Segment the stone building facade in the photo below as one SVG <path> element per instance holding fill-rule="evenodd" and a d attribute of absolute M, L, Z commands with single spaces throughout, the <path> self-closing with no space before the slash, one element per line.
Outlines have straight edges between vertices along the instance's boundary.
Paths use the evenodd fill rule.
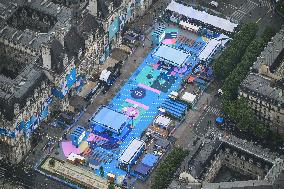
<path fill-rule="evenodd" d="M 134 18 L 135 12 L 141 5 L 140 1 L 128 0 L 47 0 L 0 0 L 1 9 L 0 14 L 0 117 L 0 147 L 2 156 L 12 163 L 18 163 L 27 153 L 31 147 L 31 136 L 43 120 L 47 120 L 52 111 L 68 109 L 69 98 L 72 94 L 76 94 L 78 86 L 82 84 L 83 78 L 90 78 L 98 72 L 98 65 L 104 63 L 113 48 L 120 45 L 122 32 L 125 24 Z"/>
<path fill-rule="evenodd" d="M 175 179 L 168 188 L 171 189 L 177 188 L 182 189 L 192 188 L 193 189 L 279 189 L 284 187 L 284 159 L 279 158 L 279 154 L 276 154 L 259 146 L 256 146 L 252 143 L 244 143 L 244 141 L 233 136 L 232 140 L 222 139 L 216 141 L 212 141 L 201 146 L 192 159 L 187 160 L 188 169 L 181 167 L 180 171 L 181 173 L 179 179 Z M 218 176 L 223 165 L 226 167 L 226 171 L 231 170 L 239 173 L 244 176 L 241 178 L 230 172 L 220 173 L 224 175 L 215 180 Z M 182 176 L 186 174 L 186 177 Z"/>
<path fill-rule="evenodd" d="M 284 99 L 283 95 L 284 85 L 284 26 L 272 39 L 265 48 L 252 67 L 251 71 L 245 79 L 241 84 L 239 88 L 239 96 L 243 97 L 247 100 L 250 107 L 255 111 L 255 115 L 262 121 L 268 125 L 270 125 L 270 129 L 280 133 L 284 133 Z"/>

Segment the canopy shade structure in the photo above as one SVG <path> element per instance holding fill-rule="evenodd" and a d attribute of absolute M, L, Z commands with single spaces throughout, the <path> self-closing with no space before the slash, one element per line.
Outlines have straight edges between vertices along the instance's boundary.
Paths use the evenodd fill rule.
<path fill-rule="evenodd" d="M 144 158 L 142 159 L 141 163 L 150 167 L 153 167 L 156 163 L 158 160 L 158 156 L 156 156 L 153 154 L 145 154 Z"/>
<path fill-rule="evenodd" d="M 103 70 L 101 74 L 99 79 L 102 81 L 103 81 L 107 82 L 109 77 L 111 73 L 111 72 L 107 70 Z"/>
<path fill-rule="evenodd" d="M 104 107 L 100 109 L 100 110 L 95 116 L 92 120 L 93 122 L 102 126 L 114 132 L 119 133 L 121 131 L 128 121 L 128 117 L 125 115 L 119 112 L 117 112 L 106 107 Z"/>
<path fill-rule="evenodd" d="M 202 60 L 206 61 L 207 60 L 213 55 L 219 46 L 220 46 L 221 42 L 214 39 L 212 40 L 210 40 L 208 44 L 206 46 L 201 52 L 199 55 L 199 59 Z"/>
<path fill-rule="evenodd" d="M 165 63 L 170 64 L 174 66 L 182 67 L 186 62 L 190 56 L 191 55 L 179 49 L 174 48 L 166 45 L 160 45 L 154 53 L 153 52 L 153 57 L 157 58 L 164 61 Z"/>
<path fill-rule="evenodd" d="M 196 95 L 195 95 L 191 93 L 185 92 L 183 96 L 182 95 L 181 99 L 189 103 L 194 103 L 196 99 Z"/>
<path fill-rule="evenodd" d="M 172 121 L 170 118 L 162 115 L 159 115 L 159 117 L 158 115 L 154 121 L 155 124 L 165 126 L 163 127 L 168 127 Z"/>
<path fill-rule="evenodd" d="M 131 163 L 144 148 L 145 144 L 143 141 L 137 139 L 133 139 L 129 145 L 122 154 L 119 159 L 119 162 L 122 163 L 127 164 L 131 164 Z"/>
<path fill-rule="evenodd" d="M 217 28 L 219 28 L 228 32 L 234 32 L 234 31 L 237 26 L 237 24 L 233 23 L 228 20 L 215 16 L 211 15 L 204 11 L 200 11 L 176 2 L 174 1 L 172 1 L 165 10 L 169 10 L 185 16 L 189 18 L 197 20 L 203 22 L 204 24 L 208 24 L 213 26 Z"/>
<path fill-rule="evenodd" d="M 180 21 L 180 23 L 179 24 L 185 28 L 191 31 L 193 31 L 197 32 L 200 28 L 201 27 L 188 23 L 189 22 Z"/>

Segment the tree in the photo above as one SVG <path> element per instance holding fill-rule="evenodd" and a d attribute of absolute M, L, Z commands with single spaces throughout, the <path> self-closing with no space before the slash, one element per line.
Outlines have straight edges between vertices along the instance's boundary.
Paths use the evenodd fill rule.
<path fill-rule="evenodd" d="M 266 136 L 267 132 L 267 128 L 264 124 L 258 123 L 254 128 L 254 135 L 260 139 L 262 139 Z"/>
<path fill-rule="evenodd" d="M 220 56 L 215 60 L 213 64 L 214 72 L 216 76 L 220 81 L 224 81 L 230 74 L 232 71 L 240 61 L 249 44 L 252 42 L 255 37 L 258 30 L 258 26 L 254 23 L 250 23 L 243 26 L 240 31 L 233 36 L 233 40 Z"/>
<path fill-rule="evenodd" d="M 56 166 L 55 165 L 55 161 L 52 157 L 49 161 L 49 165 L 52 167 Z"/>
<path fill-rule="evenodd" d="M 284 15 L 284 0 L 278 0 L 277 5 L 276 3 L 276 8 L 279 13 L 283 15 Z"/>
<path fill-rule="evenodd" d="M 238 95 L 238 89 L 241 83 L 245 78 L 250 71 L 250 69 L 255 61 L 256 61 L 257 57 L 261 52 L 271 38 L 276 32 L 271 28 L 266 28 L 262 35 L 254 39 L 246 49 L 244 54 L 241 59 L 241 61 L 237 65 L 226 78 L 223 83 L 222 90 L 223 90 L 222 101 L 222 106 L 224 111 L 236 124 L 236 125 L 240 130 L 253 135 L 259 138 L 263 138 L 267 135 L 266 126 L 262 124 L 256 119 L 253 111 L 248 105 L 245 99 L 241 98 L 242 99 L 237 99 Z"/>
<path fill-rule="evenodd" d="M 224 93 L 223 95 L 223 99 L 230 100 L 228 101 L 234 100 L 237 98 L 238 94 L 238 88 L 241 83 L 245 78 L 251 67 L 256 60 L 258 55 L 259 55 L 268 42 L 275 33 L 275 31 L 271 28 L 269 27 L 265 29 L 265 30 L 261 36 L 255 39 L 254 40 L 247 48 L 245 53 L 242 58 L 240 63 L 237 66 L 225 80 L 223 84 L 222 89 Z"/>
<path fill-rule="evenodd" d="M 100 166 L 99 170 L 100 172 L 101 177 L 104 177 L 104 170 L 103 166 Z"/>
<path fill-rule="evenodd" d="M 115 187 L 114 183 L 110 183 L 108 186 L 108 189 L 115 189 Z"/>
<path fill-rule="evenodd" d="M 174 148 L 164 160 L 157 169 L 155 174 L 153 182 L 152 181 L 151 188 L 154 189 L 162 189 L 167 188 L 173 178 L 174 175 L 176 171 L 180 166 L 185 157 L 188 155 L 188 151 L 184 150 L 181 148 Z"/>

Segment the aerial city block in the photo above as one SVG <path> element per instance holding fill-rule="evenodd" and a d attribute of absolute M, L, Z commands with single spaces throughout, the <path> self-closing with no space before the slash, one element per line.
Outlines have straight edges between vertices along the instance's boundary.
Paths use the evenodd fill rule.
<path fill-rule="evenodd" d="M 61 0 L 0 0 L 0 189 L 223 189 L 284 189 L 284 0 Z"/>

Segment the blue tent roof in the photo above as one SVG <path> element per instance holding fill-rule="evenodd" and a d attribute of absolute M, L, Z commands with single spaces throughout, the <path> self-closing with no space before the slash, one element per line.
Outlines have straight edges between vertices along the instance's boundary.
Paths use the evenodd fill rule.
<path fill-rule="evenodd" d="M 123 127 L 127 121 L 129 119 L 125 115 L 116 111 L 110 109 L 106 107 L 104 107 L 100 109 L 100 111 L 94 116 L 96 117 L 92 118 L 92 121 L 101 125 L 108 129 L 116 132 L 120 132 L 120 131 Z"/>
<path fill-rule="evenodd" d="M 152 154 L 146 154 L 142 160 L 141 163 L 146 165 L 150 167 L 153 167 L 158 160 L 158 157 Z"/>
<path fill-rule="evenodd" d="M 224 122 L 224 118 L 220 117 L 219 116 L 216 120 L 217 123 L 223 123 Z"/>

